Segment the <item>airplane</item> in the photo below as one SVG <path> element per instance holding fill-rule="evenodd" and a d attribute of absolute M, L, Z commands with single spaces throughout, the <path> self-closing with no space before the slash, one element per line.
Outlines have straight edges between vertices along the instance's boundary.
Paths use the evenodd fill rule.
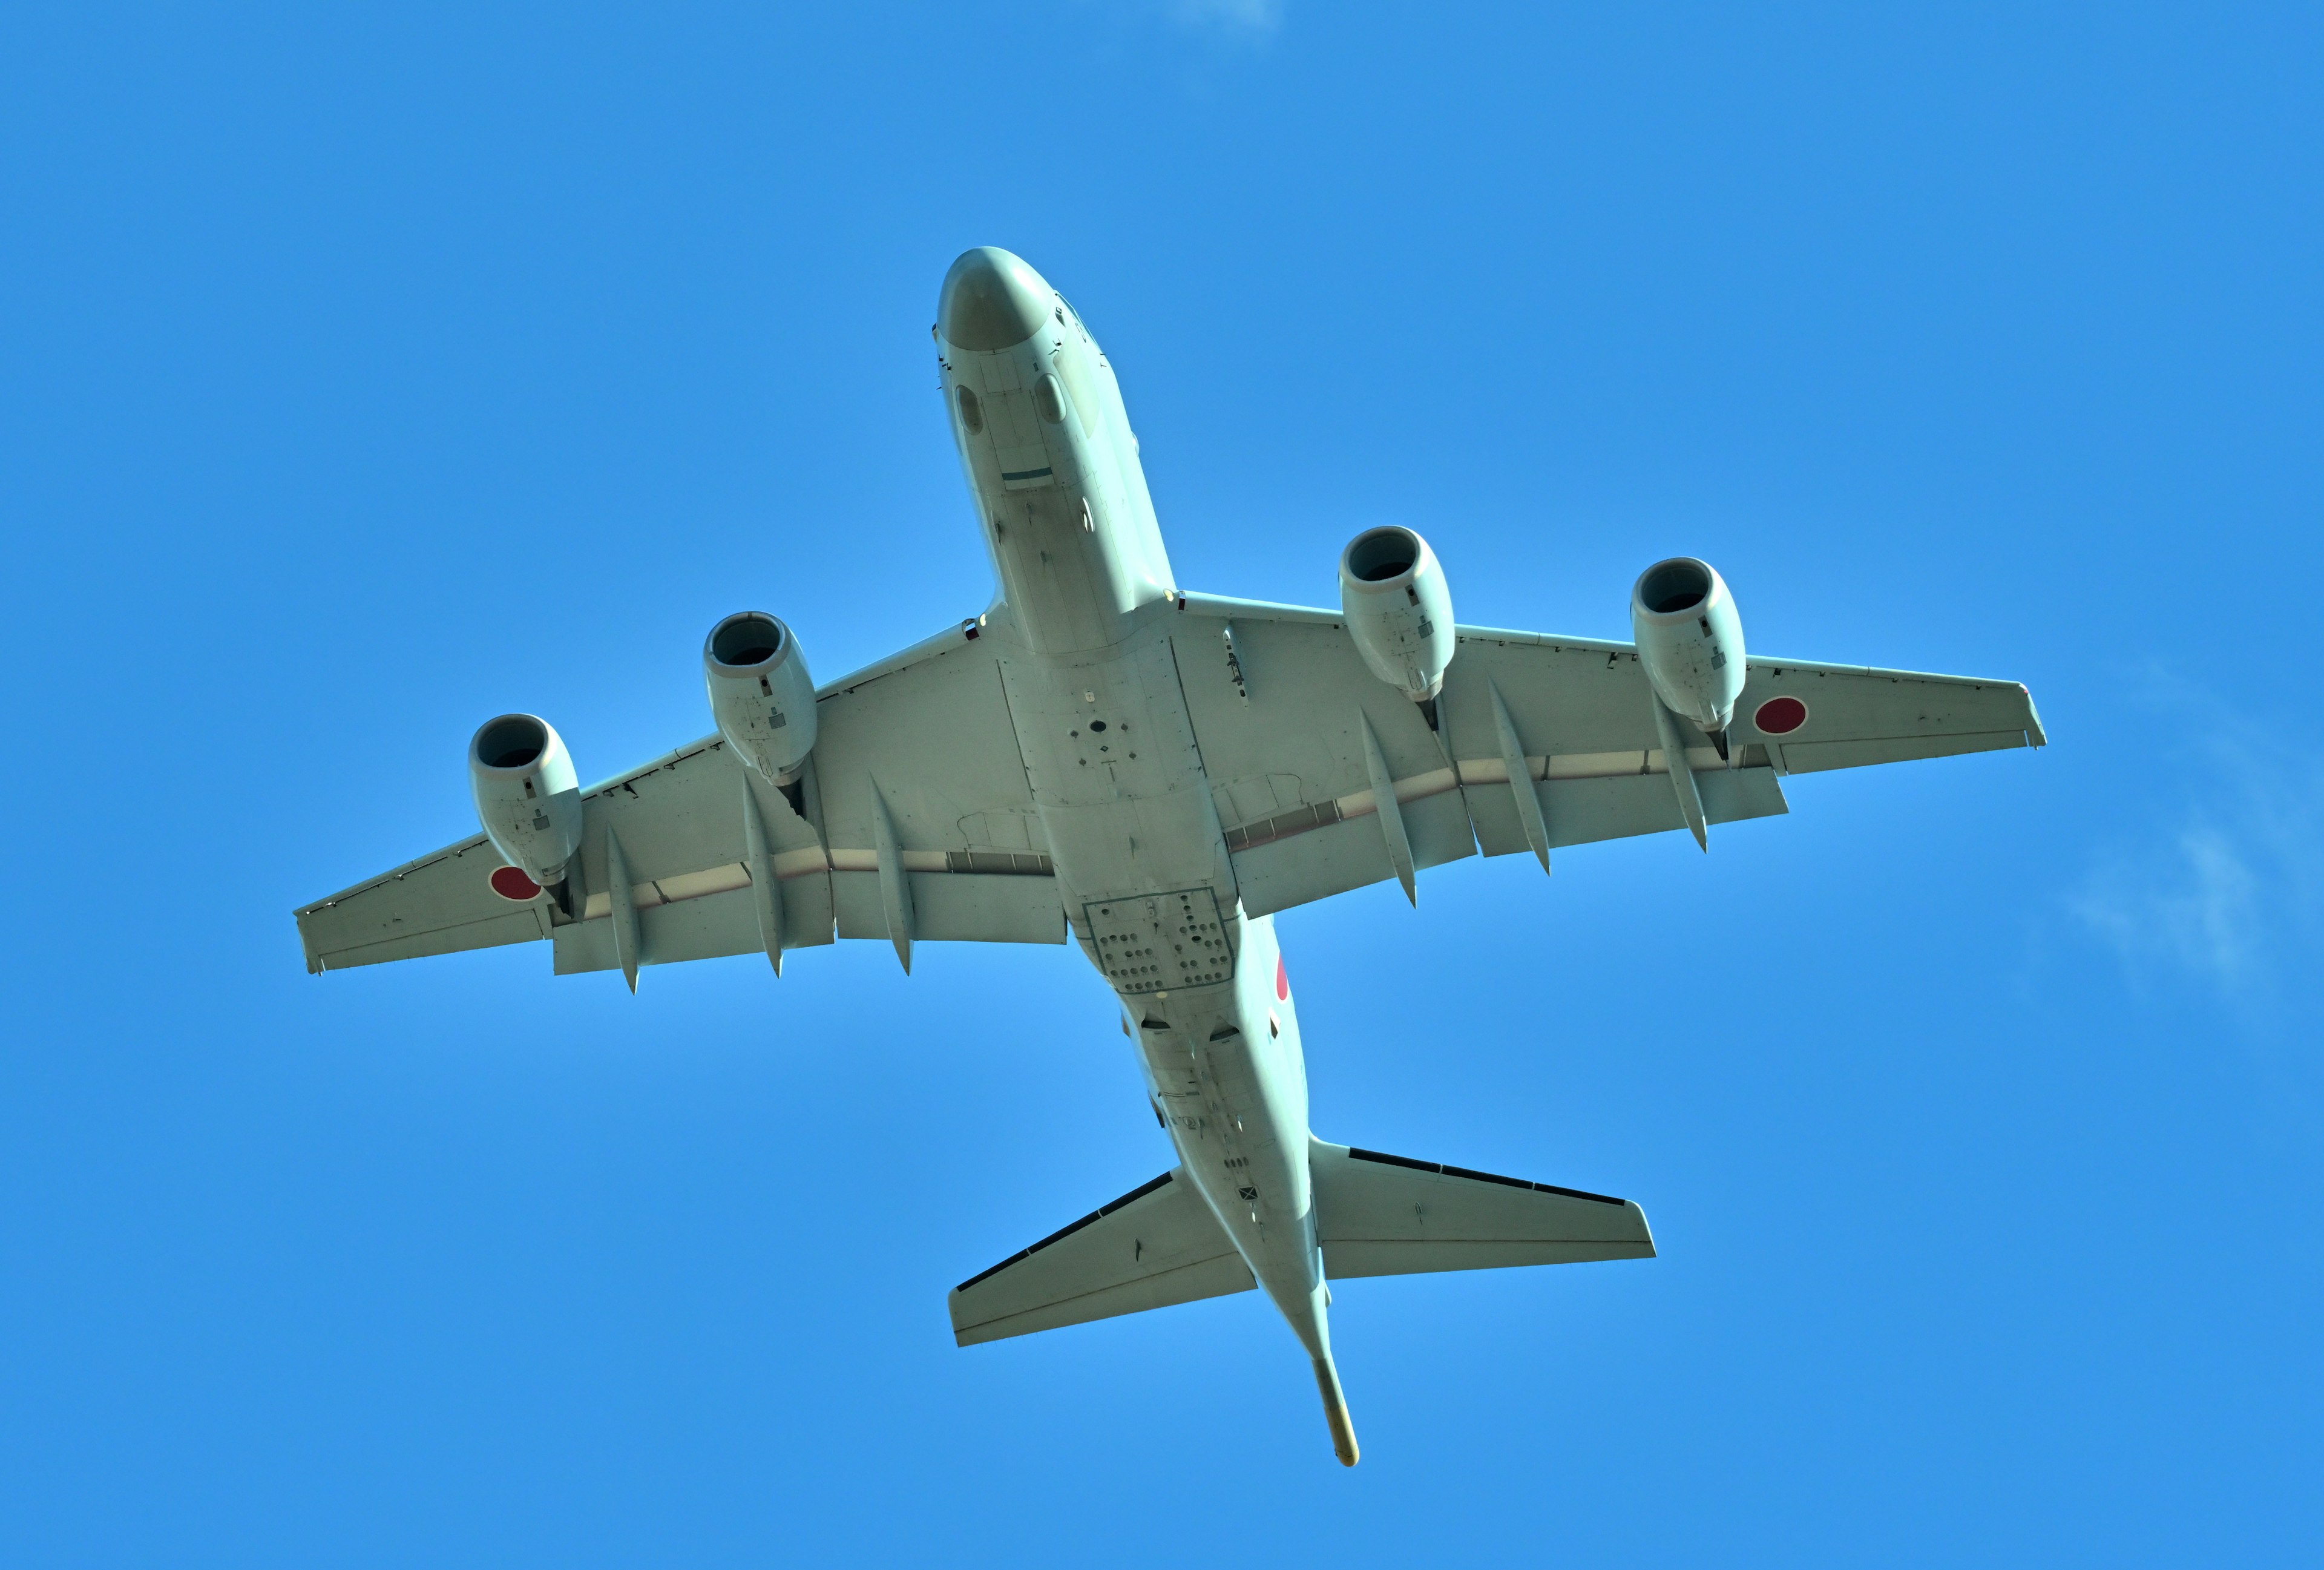
<path fill-rule="evenodd" d="M 1333 1281 L 1364 1276 L 1653 1257 L 1648 1222 L 1635 1201 L 1322 1141 L 1311 1131 L 1300 1028 L 1275 914 L 1393 877 L 1416 906 L 1418 872 L 1468 856 L 1531 854 L 1546 874 L 1555 848 L 1683 828 L 1706 851 L 1711 827 L 1785 813 L 1783 775 L 2046 743 L 2024 685 L 1747 655 L 1736 600 L 1709 563 L 1683 556 L 1652 563 L 1633 585 L 1629 643 L 1458 624 L 1443 566 L 1420 534 L 1396 523 L 1362 530 L 1338 557 L 1339 606 L 1314 609 L 1187 591 L 1172 570 L 1114 370 L 1078 311 L 1023 259 L 990 246 L 963 254 L 944 276 L 933 332 L 945 412 L 998 586 L 982 613 L 821 688 L 788 625 L 770 613 L 739 611 L 711 628 L 702 653 L 713 734 L 584 790 L 562 737 L 539 716 L 502 714 L 475 731 L 466 758 L 481 832 L 296 911 L 309 973 L 527 941 L 547 941 L 558 975 L 619 969 L 632 993 L 642 966 L 761 952 L 779 977 L 787 953 L 853 937 L 890 942 L 907 976 L 920 942 L 1073 943 L 1112 987 L 1176 1166 L 957 1286 L 947 1301 L 960 1346 L 1256 1288 L 1278 1310 L 1311 1362 L 1336 1457 L 1353 1467 L 1360 1453 L 1328 1330 Z"/>

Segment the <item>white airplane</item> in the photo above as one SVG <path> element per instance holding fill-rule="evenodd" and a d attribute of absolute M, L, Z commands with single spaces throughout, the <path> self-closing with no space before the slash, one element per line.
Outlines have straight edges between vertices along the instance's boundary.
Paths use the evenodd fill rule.
<path fill-rule="evenodd" d="M 948 1306 L 962 1346 L 1250 1288 L 1265 1292 L 1310 1356 L 1338 1458 L 1353 1466 L 1359 1451 L 1329 1341 L 1330 1282 L 1347 1277 L 1652 1257 L 1646 1218 L 1632 1201 L 1322 1141 L 1311 1133 L 1299 1025 L 1273 913 L 1393 876 L 1413 900 L 1418 871 L 1472 854 L 1533 854 L 1546 873 L 1554 847 L 1685 827 L 1704 849 L 1710 826 L 1786 812 L 1781 775 L 2045 743 L 2022 685 L 1747 656 L 1736 605 L 1717 572 L 1691 557 L 1655 562 L 1633 587 L 1633 644 L 1457 625 L 1443 570 L 1421 536 L 1397 525 L 1365 530 L 1339 556 L 1340 607 L 1314 609 L 1194 594 L 1172 572 L 1113 370 L 1075 309 L 1022 259 L 983 247 L 961 255 L 942 283 L 935 336 L 946 413 L 1000 586 L 983 614 L 819 689 L 787 624 L 755 610 L 717 623 L 703 651 L 715 734 L 584 790 L 562 738 L 537 716 L 504 714 L 475 733 L 467 761 L 484 831 L 296 912 L 309 972 L 546 938 L 558 974 L 619 968 L 633 993 L 641 966 L 762 951 L 779 976 L 786 951 L 850 938 L 887 939 L 908 974 L 918 941 L 1074 943 L 1114 989 L 1177 1166 L 954 1288 Z"/>

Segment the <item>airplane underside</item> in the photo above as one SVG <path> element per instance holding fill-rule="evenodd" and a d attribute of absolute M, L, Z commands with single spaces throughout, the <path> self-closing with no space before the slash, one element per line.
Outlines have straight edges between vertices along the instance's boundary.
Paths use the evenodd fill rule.
<path fill-rule="evenodd" d="M 944 281 L 935 335 L 946 415 L 999 587 L 986 611 L 883 661 L 818 688 L 788 625 L 766 612 L 738 612 L 713 627 L 702 656 L 715 734 L 584 790 L 561 736 L 536 715 L 500 715 L 476 732 L 466 760 L 482 832 L 298 911 L 310 972 L 545 939 L 559 974 L 618 970 L 632 992 L 644 967 L 757 951 L 781 974 L 787 956 L 845 938 L 889 942 L 908 974 L 918 942 L 1074 942 L 1114 990 L 1176 1166 L 952 1290 L 949 1313 L 962 1346 L 1253 1288 L 1273 1302 L 1312 1361 L 1336 1455 L 1353 1466 L 1359 1451 L 1330 1344 L 1331 1281 L 1352 1277 L 1653 1257 L 1646 1218 L 1629 1200 L 1320 1141 L 1312 1132 L 1298 1019 L 1273 914 L 1392 877 L 1416 905 L 1418 873 L 1466 855 L 1532 855 L 1545 874 L 1563 847 L 1682 829 L 1706 850 L 1712 827 L 1787 812 L 1784 776 L 2044 743 L 2030 698 L 2020 684 L 1747 656 L 1734 598 L 1709 564 L 1682 556 L 1651 565 L 1632 588 L 1630 644 L 1457 624 L 1442 565 L 1416 532 L 1393 524 L 1363 531 L 1341 552 L 1336 610 L 1193 595 L 1176 583 L 1113 369 L 1074 308 L 1019 258 L 989 247 L 964 254 Z"/>

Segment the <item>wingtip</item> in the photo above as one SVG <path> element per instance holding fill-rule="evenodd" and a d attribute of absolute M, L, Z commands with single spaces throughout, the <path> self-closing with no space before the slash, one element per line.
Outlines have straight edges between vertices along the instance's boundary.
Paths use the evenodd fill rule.
<path fill-rule="evenodd" d="M 2019 689 L 2024 697 L 2026 720 L 2025 732 L 2030 748 L 2038 749 L 2046 746 L 2048 740 L 2045 730 L 2030 694 L 2030 690 L 2021 684 Z"/>

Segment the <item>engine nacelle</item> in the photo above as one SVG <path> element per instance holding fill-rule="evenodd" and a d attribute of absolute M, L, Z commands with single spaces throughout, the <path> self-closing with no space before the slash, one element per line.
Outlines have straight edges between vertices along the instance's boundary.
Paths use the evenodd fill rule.
<path fill-rule="evenodd" d="M 1674 558 L 1656 563 L 1643 573 L 1634 587 L 1631 610 L 1637 654 L 1655 693 L 1668 709 L 1717 736 L 1726 731 L 1746 680 L 1746 654 L 1739 617 L 1725 583 L 1707 563 L 1693 558 Z"/>
<path fill-rule="evenodd" d="M 715 625 L 705 643 L 704 664 L 710 704 L 719 733 L 744 763 L 778 786 L 792 784 L 816 743 L 817 718 L 814 683 L 789 629 L 778 618 L 756 611 L 729 616 Z"/>
<path fill-rule="evenodd" d="M 1362 658 L 1373 673 L 1419 703 L 1437 696 L 1455 648 L 1454 623 L 1443 573 L 1425 541 L 1414 531 L 1397 525 L 1371 529 L 1357 536 L 1343 551 L 1339 571 L 1343 615 Z"/>
<path fill-rule="evenodd" d="M 474 798 L 482 828 L 505 861 L 543 888 L 561 884 L 581 844 L 585 814 L 573 763 L 558 733 L 542 719 L 527 714 L 508 714 L 487 721 L 473 736 L 468 757 Z M 494 874 L 493 886 L 510 898 L 527 897 L 521 882 Z"/>

